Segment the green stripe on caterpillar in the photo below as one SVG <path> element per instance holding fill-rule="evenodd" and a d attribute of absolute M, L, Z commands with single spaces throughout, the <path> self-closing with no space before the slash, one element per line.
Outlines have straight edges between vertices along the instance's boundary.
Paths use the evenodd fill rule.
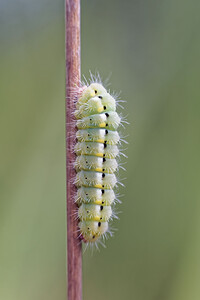
<path fill-rule="evenodd" d="M 74 149 L 77 157 L 74 165 L 77 173 L 75 181 L 77 188 L 77 192 L 75 199 L 78 206 L 78 210 L 76 215 L 79 220 L 79 229 L 81 239 L 86 243 L 93 243 L 99 241 L 101 237 L 104 237 L 109 230 L 108 221 L 114 217 L 116 217 L 112 210 L 111 205 L 117 201 L 116 196 L 113 190 L 118 181 L 114 173 L 118 169 L 118 165 L 116 158 L 120 153 L 118 146 L 121 139 L 117 131 L 122 119 L 116 111 L 116 100 L 106 90 L 100 83 L 93 83 L 88 86 L 83 87 L 81 94 L 76 105 L 77 108 L 75 112 L 77 132 L 76 134 L 77 142 Z"/>

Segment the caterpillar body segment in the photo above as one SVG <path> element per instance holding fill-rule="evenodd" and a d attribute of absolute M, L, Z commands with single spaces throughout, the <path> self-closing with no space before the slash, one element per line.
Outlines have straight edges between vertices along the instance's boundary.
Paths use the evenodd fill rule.
<path fill-rule="evenodd" d="M 111 206 L 104 206 L 93 204 L 82 204 L 79 209 L 78 212 L 79 219 L 80 219 L 83 221 L 89 220 L 101 222 L 105 222 L 109 220 L 112 214 L 112 211 Z"/>
<path fill-rule="evenodd" d="M 99 157 L 108 158 L 116 158 L 119 154 L 119 150 L 117 146 L 118 145 L 109 145 L 100 143 L 90 142 L 78 142 L 75 146 L 75 151 L 76 155 L 91 155 Z"/>
<path fill-rule="evenodd" d="M 75 116 L 77 120 L 76 125 L 78 129 L 76 134 L 77 142 L 74 149 L 77 156 L 74 166 L 77 173 L 75 181 L 77 188 L 77 192 L 75 198 L 78 208 L 77 216 L 79 220 L 79 224 L 80 236 L 83 241 L 87 243 L 92 243 L 96 242 L 109 231 L 108 221 L 114 216 L 111 206 L 115 202 L 116 198 L 115 194 L 113 190 L 117 183 L 117 179 L 114 173 L 118 169 L 118 165 L 116 158 L 119 154 L 118 144 L 120 139 L 117 129 L 121 122 L 121 118 L 116 111 L 116 102 L 113 96 L 112 97 L 100 83 L 92 83 L 91 85 L 83 87 L 81 95 L 77 102 Z"/>
<path fill-rule="evenodd" d="M 77 187 L 85 186 L 86 187 L 93 187 L 103 189 L 113 189 L 117 182 L 116 176 L 113 174 L 104 173 L 100 172 L 86 171 L 80 171 L 79 173 L 78 171 L 76 178 L 75 183 Z"/>
<path fill-rule="evenodd" d="M 117 170 L 118 166 L 116 159 L 105 159 L 101 157 L 92 156 L 86 155 L 80 155 L 82 156 L 78 156 L 75 163 L 75 167 L 77 172 L 81 170 L 90 171 L 92 171 L 108 173 L 112 174 L 113 173 Z"/>
<path fill-rule="evenodd" d="M 77 192 L 75 200 L 79 206 L 83 203 L 87 204 L 89 203 L 99 205 L 111 205 L 115 200 L 115 194 L 113 190 L 112 189 L 108 189 L 104 190 L 102 189 L 92 188 L 80 187 Z"/>
<path fill-rule="evenodd" d="M 107 93 L 105 96 L 96 96 L 90 99 L 86 102 L 84 104 L 80 105 L 79 109 L 75 111 L 75 117 L 78 119 L 89 116 L 94 114 L 98 114 L 104 112 L 104 113 L 117 110 L 116 109 L 116 104 L 115 100 L 112 96 Z"/>
<path fill-rule="evenodd" d="M 113 131 L 105 129 L 89 129 L 87 130 L 78 130 L 76 134 L 77 140 L 80 142 L 91 142 L 104 143 L 112 145 L 117 145 L 120 139 L 119 135 L 117 131 Z"/>
<path fill-rule="evenodd" d="M 118 126 L 120 125 L 121 119 L 119 116 L 116 112 L 111 112 L 107 113 L 108 112 L 104 113 L 98 114 L 88 116 L 81 119 L 77 120 L 77 127 L 78 129 L 97 128 L 105 128 L 109 130 L 117 130 Z"/>

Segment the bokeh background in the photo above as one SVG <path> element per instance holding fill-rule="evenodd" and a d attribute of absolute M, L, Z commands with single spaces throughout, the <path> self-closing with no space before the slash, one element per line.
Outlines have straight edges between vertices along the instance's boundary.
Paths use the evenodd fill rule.
<path fill-rule="evenodd" d="M 127 188 L 119 190 L 123 195 L 120 218 L 113 226 L 118 229 L 113 237 L 106 242 L 107 248 L 95 253 L 86 252 L 83 257 L 83 294 L 85 300 L 129 299 L 144 300 L 200 300 L 200 203 L 200 133 L 200 52 L 199 19 L 200 0 L 139 0 L 120 1 L 116 0 L 84 0 L 82 4 L 82 74 L 89 78 L 89 70 L 99 72 L 104 80 L 110 75 L 110 89 L 121 91 L 121 98 L 127 100 L 123 111 L 130 123 L 123 132 L 129 142 L 126 172 L 119 174 Z M 65 167 L 65 94 L 64 1 L 44 0 L 2 0 L 0 6 L 0 161 L 0 300 L 45 300 L 66 299 L 66 240 Z"/>

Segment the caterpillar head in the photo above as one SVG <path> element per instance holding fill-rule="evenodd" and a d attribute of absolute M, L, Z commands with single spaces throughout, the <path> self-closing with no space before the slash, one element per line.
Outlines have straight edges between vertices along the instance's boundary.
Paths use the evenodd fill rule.
<path fill-rule="evenodd" d="M 102 95 L 107 93 L 106 89 L 100 84 L 98 83 L 92 83 L 89 87 L 91 91 L 91 95 L 94 95 L 92 96 L 91 97 Z"/>
<path fill-rule="evenodd" d="M 106 89 L 100 84 L 98 83 L 92 83 L 89 87 L 85 87 L 83 90 L 81 97 L 78 100 L 77 104 L 77 108 L 78 108 L 85 103 L 90 99 L 96 96 L 103 95 L 107 93 Z"/>

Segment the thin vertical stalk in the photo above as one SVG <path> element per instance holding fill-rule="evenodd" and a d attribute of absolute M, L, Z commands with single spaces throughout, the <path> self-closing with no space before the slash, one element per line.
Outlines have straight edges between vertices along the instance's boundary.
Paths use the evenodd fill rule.
<path fill-rule="evenodd" d="M 75 177 L 75 171 L 73 167 L 73 163 L 75 160 L 75 156 L 73 149 L 76 131 L 75 129 L 73 113 L 75 109 L 75 97 L 78 93 L 78 88 L 80 81 L 80 0 L 66 0 L 66 137 L 67 145 L 66 162 L 67 184 L 67 259 L 68 281 L 68 300 L 82 300 L 82 253 L 81 244 L 78 238 L 78 220 L 75 220 L 74 213 L 77 208 L 74 202 L 74 197 L 76 190 L 73 180 Z"/>

